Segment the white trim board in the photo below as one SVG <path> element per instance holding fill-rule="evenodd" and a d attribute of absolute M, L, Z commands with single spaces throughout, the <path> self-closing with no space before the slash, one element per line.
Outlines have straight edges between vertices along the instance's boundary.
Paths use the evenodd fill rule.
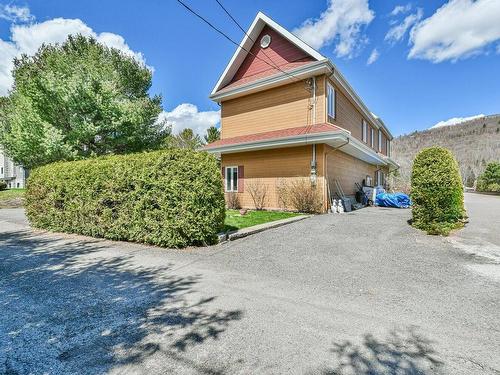
<path fill-rule="evenodd" d="M 326 74 L 345 91 L 351 99 L 359 108 L 363 114 L 377 129 L 381 127 L 387 134 L 389 139 L 393 140 L 393 135 L 383 121 L 377 116 L 371 112 L 335 65 L 327 58 L 311 47 L 299 38 L 290 32 L 261 12 L 259 12 L 256 16 L 248 30 L 216 84 L 210 95 L 210 99 L 219 102 L 223 99 L 233 98 L 277 86 L 284 84 L 291 78 L 287 75 L 280 72 L 268 77 L 263 78 L 228 90 L 223 89 L 232 79 L 248 54 L 245 50 L 250 50 L 257 37 L 266 25 L 272 28 L 279 33 L 286 39 L 310 55 L 318 61 L 287 71 L 287 73 L 292 74 L 298 78 L 303 79 L 308 78 L 314 75 Z"/>
<path fill-rule="evenodd" d="M 252 23 L 232 57 L 216 84 L 212 91 L 211 96 L 215 94 L 219 90 L 230 82 L 248 54 L 246 50 L 250 50 L 254 42 L 265 26 L 267 25 L 275 30 L 292 43 L 303 50 L 318 61 L 326 59 L 324 56 L 287 30 L 261 12 L 259 12 Z"/>
<path fill-rule="evenodd" d="M 268 149 L 299 146 L 325 143 L 333 147 L 342 146 L 341 151 L 373 165 L 391 165 L 399 167 L 392 159 L 376 152 L 362 142 L 358 140 L 349 133 L 345 131 L 333 131 L 331 132 L 324 132 L 320 133 L 294 136 L 258 141 L 254 141 L 230 145 L 215 147 L 206 149 L 207 152 L 215 154 L 227 154 L 239 152 L 254 151 Z"/>

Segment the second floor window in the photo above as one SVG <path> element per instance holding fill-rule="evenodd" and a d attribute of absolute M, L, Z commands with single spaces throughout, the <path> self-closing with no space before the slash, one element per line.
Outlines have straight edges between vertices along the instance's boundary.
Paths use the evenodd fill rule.
<path fill-rule="evenodd" d="M 367 143 L 367 124 L 365 120 L 363 118 L 362 123 L 362 141 L 366 143 Z"/>
<path fill-rule="evenodd" d="M 386 155 L 390 157 L 391 153 L 390 146 L 391 146 L 390 141 L 388 138 L 386 141 Z"/>
<path fill-rule="evenodd" d="M 379 128 L 378 133 L 378 151 L 381 152 L 382 150 L 382 132 Z"/>
<path fill-rule="evenodd" d="M 335 100 L 336 100 L 335 96 L 336 96 L 334 87 L 329 83 L 327 85 L 327 107 L 328 121 L 332 122 L 335 118 L 336 115 L 335 110 Z"/>
<path fill-rule="evenodd" d="M 373 147 L 374 147 L 374 130 L 371 126 L 370 128 L 370 146 Z"/>

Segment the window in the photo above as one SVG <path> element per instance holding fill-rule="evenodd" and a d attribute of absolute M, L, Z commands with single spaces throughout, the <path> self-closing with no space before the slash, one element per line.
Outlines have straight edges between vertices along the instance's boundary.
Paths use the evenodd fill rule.
<path fill-rule="evenodd" d="M 362 123 L 362 138 L 363 142 L 367 143 L 367 124 L 365 120 L 363 118 Z"/>
<path fill-rule="evenodd" d="M 2 167 L 0 167 L 0 174 L 4 175 L 3 174 L 4 172 L 4 168 Z"/>
<path fill-rule="evenodd" d="M 373 147 L 374 147 L 374 130 L 371 126 L 370 128 L 370 146 Z"/>
<path fill-rule="evenodd" d="M 327 85 L 327 105 L 328 121 L 332 122 L 335 118 L 335 106 L 336 96 L 335 91 L 333 87 L 329 82 Z"/>
<path fill-rule="evenodd" d="M 385 182 L 385 178 L 384 174 L 381 170 L 377 170 L 375 173 L 375 178 L 377 187 L 378 186 L 384 186 Z"/>
<path fill-rule="evenodd" d="M 238 190 L 238 168 L 237 166 L 233 166 L 231 167 L 226 167 L 225 170 L 225 184 L 226 192 L 237 192 Z"/>
<path fill-rule="evenodd" d="M 390 141 L 388 138 L 386 141 L 386 155 L 389 156 L 390 156 L 391 152 L 390 145 L 391 147 Z"/>
<path fill-rule="evenodd" d="M 378 133 L 378 151 L 381 152 L 382 150 L 382 132 L 379 128 Z"/>

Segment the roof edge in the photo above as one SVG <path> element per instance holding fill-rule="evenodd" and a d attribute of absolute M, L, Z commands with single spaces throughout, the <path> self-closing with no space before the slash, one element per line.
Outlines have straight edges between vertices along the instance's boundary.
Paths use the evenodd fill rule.
<path fill-rule="evenodd" d="M 240 59 L 238 67 L 233 69 L 235 71 L 231 74 L 234 75 L 248 53 L 245 49 L 249 50 L 254 41 L 265 25 L 267 25 L 275 30 L 292 43 L 303 50 L 317 60 L 323 60 L 326 58 L 306 43 L 263 13 L 259 11 L 253 21 L 223 72 L 219 78 L 211 93 L 212 96 L 221 90 L 223 84 L 232 70 L 234 64 Z M 257 34 L 251 38 L 252 34 Z"/>
<path fill-rule="evenodd" d="M 308 78 L 313 75 L 324 74 L 332 74 L 332 69 L 331 64 L 327 58 L 323 60 L 317 61 L 292 69 L 286 71 L 287 74 L 279 72 L 270 76 L 264 77 L 239 86 L 227 89 L 222 89 L 217 92 L 210 95 L 209 98 L 214 101 L 219 101 L 222 99 L 227 99 L 252 93 L 273 87 L 281 85 L 290 79 L 290 75 L 292 75 L 298 79 L 303 79 Z"/>

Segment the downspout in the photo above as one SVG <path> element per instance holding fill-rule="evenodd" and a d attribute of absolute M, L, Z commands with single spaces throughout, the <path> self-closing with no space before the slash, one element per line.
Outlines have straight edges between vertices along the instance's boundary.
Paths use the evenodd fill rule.
<path fill-rule="evenodd" d="M 316 151 L 316 144 L 312 144 L 312 159 L 311 163 L 310 176 L 311 184 L 314 186 L 316 186 L 317 180 L 317 174 Z"/>
<path fill-rule="evenodd" d="M 311 79 L 313 79 L 313 98 L 312 111 L 313 109 L 312 124 L 315 125 L 316 123 L 316 78 L 315 76 Z"/>
<path fill-rule="evenodd" d="M 350 137 L 347 137 L 347 138 L 346 142 L 332 149 L 325 153 L 324 161 L 325 177 L 325 183 L 328 184 L 328 189 L 329 191 L 328 166 L 328 160 L 327 155 L 332 152 L 336 151 L 350 143 Z M 330 207 L 330 200 L 328 196 L 327 199 L 327 212 Z"/>
<path fill-rule="evenodd" d="M 316 187 L 317 179 L 317 172 L 316 149 L 316 144 L 312 144 L 312 154 L 311 169 L 310 174 L 311 184 Z M 316 125 L 316 78 L 315 75 L 312 79 L 312 125 Z"/>

